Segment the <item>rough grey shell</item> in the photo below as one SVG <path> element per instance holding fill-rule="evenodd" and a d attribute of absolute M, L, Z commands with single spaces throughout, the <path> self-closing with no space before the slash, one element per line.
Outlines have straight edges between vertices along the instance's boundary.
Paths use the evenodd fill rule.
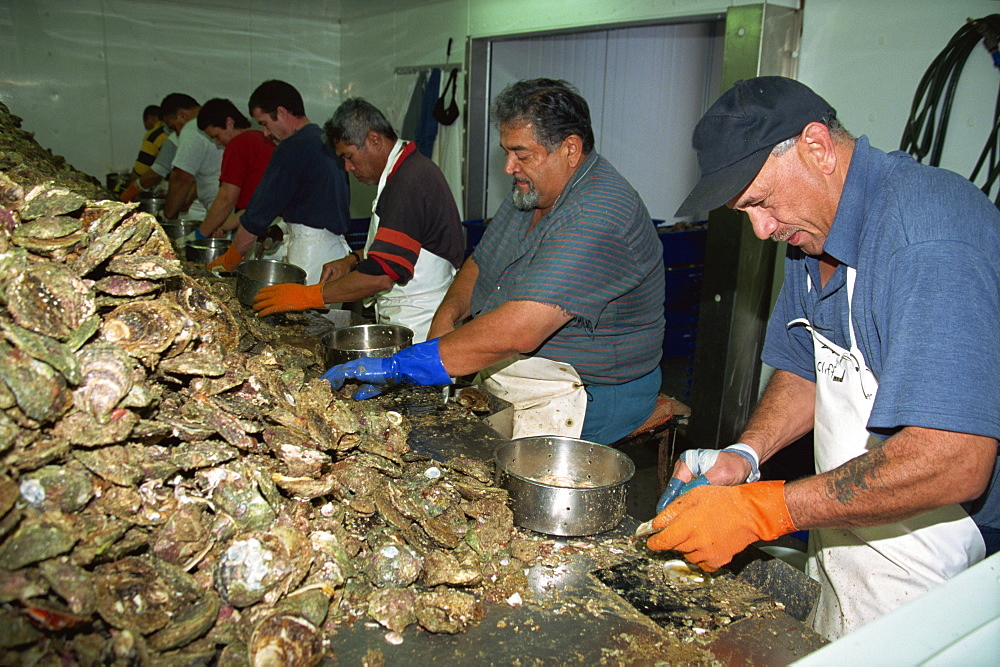
<path fill-rule="evenodd" d="M 51 263 L 40 263 L 27 268 L 12 280 L 7 287 L 6 294 L 9 310 L 18 324 L 32 331 L 65 340 L 90 317 L 95 314 L 96 308 L 93 291 L 71 270 L 64 265 Z"/>

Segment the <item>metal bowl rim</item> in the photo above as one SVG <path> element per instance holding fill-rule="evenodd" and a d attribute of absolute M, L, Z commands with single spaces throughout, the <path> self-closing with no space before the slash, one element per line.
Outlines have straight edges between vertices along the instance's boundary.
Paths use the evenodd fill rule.
<path fill-rule="evenodd" d="M 275 265 L 292 268 L 305 274 L 305 270 L 298 266 L 290 263 L 272 259 L 248 259 L 239 263 L 236 268 L 236 272 L 240 275 L 252 280 L 259 282 L 264 282 L 254 278 L 246 273 L 248 269 L 243 266 L 250 265 L 258 266 L 266 264 Z"/>
<path fill-rule="evenodd" d="M 207 249 L 214 249 L 211 247 L 225 243 L 230 243 L 231 239 L 219 238 L 209 238 L 207 239 L 197 239 L 189 241 L 186 245 L 187 247 L 191 247 Z"/>
<path fill-rule="evenodd" d="M 334 350 L 346 352 L 355 352 L 367 350 L 384 350 L 398 347 L 402 345 L 405 347 L 412 343 L 413 331 L 407 327 L 395 324 L 388 324 L 371 323 L 367 324 L 359 324 L 337 327 L 323 335 L 320 339 L 320 343 L 324 348 Z M 399 331 L 405 338 L 408 332 L 410 340 L 409 344 L 400 343 L 378 347 L 368 347 L 348 348 L 335 346 L 327 342 L 332 337 L 336 335 L 341 335 L 344 331 L 367 329 L 376 327 Z"/>
<path fill-rule="evenodd" d="M 493 453 L 493 459 L 499 471 L 506 475 L 525 483 L 545 488 L 566 490 L 585 493 L 596 492 L 603 492 L 627 484 L 635 475 L 635 465 L 631 458 L 619 450 L 599 443 L 563 436 L 529 436 L 510 440 L 497 446 Z M 537 440 L 545 438 L 553 438 L 565 440 L 598 448 L 607 449 L 624 458 L 627 463 L 627 476 L 615 483 L 594 487 L 572 487 L 553 485 L 523 476 L 510 470 L 501 464 L 498 455 L 500 450 L 513 444 L 530 440 Z"/>

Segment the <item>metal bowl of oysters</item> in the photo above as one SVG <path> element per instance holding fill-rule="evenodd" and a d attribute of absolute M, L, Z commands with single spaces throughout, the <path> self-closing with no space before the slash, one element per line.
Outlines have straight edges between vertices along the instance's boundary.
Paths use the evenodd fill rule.
<path fill-rule="evenodd" d="M 219 238 L 209 238 L 207 239 L 199 239 L 188 242 L 184 248 L 185 258 L 189 261 L 202 264 L 207 264 L 224 254 L 228 248 L 231 242 L 229 239 Z"/>
<path fill-rule="evenodd" d="M 363 357 L 390 357 L 412 343 L 413 333 L 410 329 L 399 325 L 365 324 L 334 329 L 322 338 L 324 357 L 328 367 Z"/>
<path fill-rule="evenodd" d="M 236 267 L 237 278 L 236 285 L 236 296 L 241 303 L 248 306 L 252 306 L 254 302 L 254 297 L 260 289 L 268 286 L 286 283 L 304 284 L 307 275 L 305 270 L 292 264 L 268 259 L 245 260 Z"/>
<path fill-rule="evenodd" d="M 594 442 L 559 436 L 538 436 L 512 440 L 499 446 L 494 452 L 497 485 L 508 491 L 515 524 L 540 533 L 561 536 L 581 536 L 597 534 L 613 529 L 624 518 L 626 507 L 626 483 L 633 477 L 635 466 L 631 459 L 620 451 Z"/>

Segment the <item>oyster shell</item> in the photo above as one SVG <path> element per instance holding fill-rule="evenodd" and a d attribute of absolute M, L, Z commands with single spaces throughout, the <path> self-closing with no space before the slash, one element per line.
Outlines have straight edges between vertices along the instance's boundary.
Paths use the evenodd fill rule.
<path fill-rule="evenodd" d="M 367 613 L 371 618 L 392 631 L 401 632 L 408 626 L 417 622 L 416 608 L 417 592 L 410 588 L 399 588 L 393 587 L 374 591 L 368 599 Z"/>
<path fill-rule="evenodd" d="M 308 542 L 298 531 L 290 527 L 280 526 L 270 532 L 257 532 L 230 542 L 217 561 L 213 570 L 213 579 L 216 590 L 228 604 L 237 607 L 244 607 L 264 599 L 269 593 L 285 592 L 304 576 L 312 556 Z"/>
<path fill-rule="evenodd" d="M 177 567 L 153 556 L 124 557 L 116 561 L 98 566 L 95 571 L 96 608 L 102 618 L 114 627 L 146 635 L 165 627 L 171 620 L 202 597 L 195 579 Z"/>
<path fill-rule="evenodd" d="M 428 632 L 454 634 L 464 631 L 468 626 L 479 622 L 485 614 L 485 610 L 476 598 L 470 594 L 458 591 L 442 590 L 419 594 L 416 601 L 415 610 L 419 624 Z"/>
<path fill-rule="evenodd" d="M 84 347 L 78 354 L 81 382 L 79 387 L 74 391 L 73 400 L 77 408 L 88 413 L 99 423 L 106 424 L 110 419 L 110 413 L 133 388 L 133 378 L 132 361 L 120 346 L 103 343 L 94 343 Z"/>
<path fill-rule="evenodd" d="M 20 493 L 23 500 L 33 509 L 48 510 L 56 510 L 69 514 L 81 509 L 88 503 L 94 493 L 92 478 L 78 463 L 68 465 L 48 465 L 26 474 L 20 479 Z"/>
<path fill-rule="evenodd" d="M 107 315 L 101 328 L 103 338 L 107 341 L 115 344 L 132 356 L 141 358 L 162 352 L 168 348 L 185 326 L 187 319 L 186 313 L 175 304 L 165 300 L 144 300 L 130 302 L 120 306 Z"/>
<path fill-rule="evenodd" d="M 288 612 L 280 612 L 262 620 L 254 629 L 248 645 L 249 662 L 256 667 L 275 665 L 292 665 L 308 667 L 319 663 L 323 656 L 323 645 L 322 634 L 317 626 L 302 616 Z"/>
<path fill-rule="evenodd" d="M 50 181 L 33 188 L 26 194 L 20 204 L 19 208 L 22 219 L 29 220 L 45 216 L 54 216 L 72 212 L 81 208 L 86 200 L 82 195 L 62 187 L 54 187 L 55 183 Z"/>
<path fill-rule="evenodd" d="M 0 567 L 10 572 L 26 565 L 57 556 L 70 550 L 78 539 L 70 518 L 58 511 L 52 511 L 43 513 L 29 512 L 19 524 L 17 530 L 0 545 Z"/>
<path fill-rule="evenodd" d="M 96 309 L 93 291 L 71 269 L 61 264 L 41 263 L 29 267 L 11 280 L 6 289 L 6 298 L 9 311 L 19 325 L 37 333 L 64 340 L 94 314 Z"/>
<path fill-rule="evenodd" d="M 134 279 L 147 279 L 160 280 L 181 274 L 183 270 L 178 260 L 158 255 L 117 255 L 109 261 L 107 267 L 109 271 L 128 276 Z"/>
<path fill-rule="evenodd" d="M 17 406 L 31 419 L 44 423 L 53 421 L 66 412 L 72 401 L 72 395 L 67 389 L 65 379 L 49 365 L 30 357 L 18 349 L 13 349 L 0 341 L 0 378 L 16 399 Z"/>

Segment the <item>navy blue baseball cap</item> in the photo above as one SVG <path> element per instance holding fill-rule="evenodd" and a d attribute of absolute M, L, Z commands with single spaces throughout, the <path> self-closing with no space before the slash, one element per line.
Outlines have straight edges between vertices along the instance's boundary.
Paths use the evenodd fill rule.
<path fill-rule="evenodd" d="M 778 76 L 766 76 L 737 82 L 716 101 L 699 121 L 694 131 L 692 144 L 697 153 L 701 178 L 674 215 L 683 216 L 714 209 L 731 200 L 749 185 L 763 166 L 775 145 L 798 134 L 811 122 L 828 120 L 836 116 L 836 110 L 808 87 L 795 80 Z"/>

